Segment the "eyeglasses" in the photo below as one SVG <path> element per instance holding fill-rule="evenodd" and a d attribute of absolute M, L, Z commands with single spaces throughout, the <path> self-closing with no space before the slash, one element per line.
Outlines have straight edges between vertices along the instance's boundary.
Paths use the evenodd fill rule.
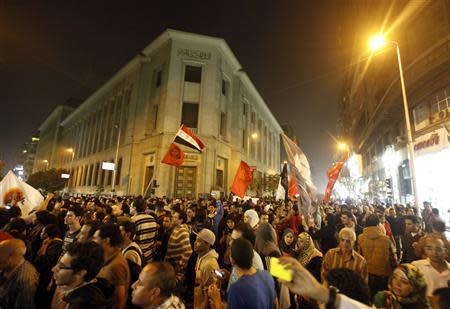
<path fill-rule="evenodd" d="M 63 270 L 68 270 L 73 269 L 72 267 L 62 264 L 64 263 L 58 262 L 60 263 L 57 263 L 55 267 L 58 269 Z"/>

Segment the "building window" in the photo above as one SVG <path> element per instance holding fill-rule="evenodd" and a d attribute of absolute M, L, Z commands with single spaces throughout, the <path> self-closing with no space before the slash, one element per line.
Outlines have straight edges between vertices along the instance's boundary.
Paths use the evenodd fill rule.
<path fill-rule="evenodd" d="M 196 103 L 190 103 L 184 102 L 183 105 L 182 112 L 182 116 L 181 123 L 185 125 L 190 128 L 197 128 L 198 122 L 198 104 Z"/>
<path fill-rule="evenodd" d="M 155 87 L 157 88 L 160 87 L 162 79 L 162 72 L 161 70 L 157 72 L 156 75 Z"/>
<path fill-rule="evenodd" d="M 221 89 L 222 95 L 227 96 L 228 90 L 228 85 L 227 81 L 223 80 L 222 81 L 222 91 Z"/>
<path fill-rule="evenodd" d="M 201 83 L 202 71 L 202 67 L 200 66 L 194 66 L 186 65 L 185 68 L 185 79 L 183 79 L 187 82 L 197 83 Z"/>
<path fill-rule="evenodd" d="M 245 149 L 246 149 L 247 133 L 248 132 L 244 129 L 243 128 L 242 135 L 242 148 Z"/>
<path fill-rule="evenodd" d="M 223 188 L 224 178 L 224 174 L 223 170 L 217 169 L 216 170 L 216 187 L 221 189 Z"/>
<path fill-rule="evenodd" d="M 252 112 L 251 115 L 251 123 L 254 124 L 255 122 L 256 115 L 255 112 Z"/>
<path fill-rule="evenodd" d="M 247 105 L 245 102 L 243 105 L 243 115 L 246 116 L 247 114 Z"/>
<path fill-rule="evenodd" d="M 226 134 L 226 114 L 225 112 L 221 112 L 220 121 L 220 134 L 223 138 Z"/>
<path fill-rule="evenodd" d="M 153 128 L 156 129 L 157 127 L 158 111 L 158 105 L 154 105 L 153 110 L 154 108 L 154 119 Z"/>

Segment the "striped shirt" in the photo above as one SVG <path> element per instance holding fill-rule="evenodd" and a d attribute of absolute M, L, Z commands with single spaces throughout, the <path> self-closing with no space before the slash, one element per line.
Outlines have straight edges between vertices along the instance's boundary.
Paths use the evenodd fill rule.
<path fill-rule="evenodd" d="M 167 250 L 165 258 L 165 261 L 170 263 L 174 267 L 177 274 L 177 279 L 182 279 L 183 276 L 186 270 L 188 261 L 192 253 L 192 249 L 191 247 L 188 228 L 185 224 L 183 224 L 174 228 L 174 229 L 168 241 Z"/>
<path fill-rule="evenodd" d="M 153 216 L 143 213 L 139 213 L 131 218 L 131 221 L 135 223 L 136 227 L 136 233 L 134 239 L 141 249 L 146 263 L 150 263 L 153 259 L 155 242 L 156 241 L 157 225 L 156 221 Z"/>
<path fill-rule="evenodd" d="M 366 283 L 368 282 L 368 273 L 367 264 L 365 258 L 353 250 L 349 258 L 345 259 L 340 248 L 335 248 L 328 251 L 323 259 L 321 273 L 322 281 L 324 281 L 326 277 L 327 272 L 332 269 L 339 268 L 345 268 L 350 269 L 361 275 L 361 276 Z"/>

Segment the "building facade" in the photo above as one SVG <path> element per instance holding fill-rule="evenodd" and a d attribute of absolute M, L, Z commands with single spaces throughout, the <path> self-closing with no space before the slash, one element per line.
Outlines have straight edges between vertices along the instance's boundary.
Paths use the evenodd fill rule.
<path fill-rule="evenodd" d="M 383 51 L 369 55 L 367 44 L 368 33 L 386 32 L 389 38 L 398 44 L 401 55 L 412 129 L 419 205 L 424 201 L 429 201 L 440 210 L 442 216 L 447 216 L 448 204 L 446 175 L 450 172 L 450 150 L 449 145 L 450 132 L 446 128 L 450 119 L 450 1 L 446 0 L 401 2 L 382 1 L 377 2 L 363 1 L 350 5 L 355 17 L 351 39 L 352 52 L 348 59 L 349 64 L 339 105 L 339 123 L 342 135 L 350 139 L 354 152 L 362 158 L 362 176 L 366 184 L 365 191 L 378 187 L 376 194 L 379 199 L 404 203 L 413 201 L 411 176 L 406 148 L 406 134 L 403 104 L 396 50 L 394 44 L 388 45 Z"/>
<path fill-rule="evenodd" d="M 55 145 L 57 155 L 50 159 L 50 167 L 70 169 L 69 192 L 78 193 L 110 192 L 114 184 L 116 194 L 144 194 L 155 180 L 159 186 L 155 188 L 156 196 L 195 197 L 213 191 L 228 193 L 241 159 L 256 168 L 256 177 L 278 173 L 280 163 L 280 137 L 281 128 L 228 46 L 223 39 L 172 30 L 166 30 L 94 93 L 66 118 L 61 123 L 61 134 Z M 188 148 L 180 146 L 186 154 L 184 164 L 178 167 L 160 163 L 181 125 L 185 124 L 206 146 L 202 153 L 195 152 Z M 112 179 L 114 172 L 102 169 L 102 162 L 114 162 L 117 155 L 116 178 Z"/>

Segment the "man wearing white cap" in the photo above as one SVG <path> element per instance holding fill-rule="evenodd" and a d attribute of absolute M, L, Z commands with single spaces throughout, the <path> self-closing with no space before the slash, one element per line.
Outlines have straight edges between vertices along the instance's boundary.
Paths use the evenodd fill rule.
<path fill-rule="evenodd" d="M 194 291 L 194 308 L 207 308 L 209 303 L 207 294 L 209 286 L 215 282 L 214 274 L 214 270 L 219 270 L 218 259 L 218 254 L 215 250 L 211 248 L 215 242 L 215 233 L 208 229 L 202 229 L 197 235 L 194 245 L 194 250 L 198 255 L 195 269 L 196 271 L 196 283 Z"/>

